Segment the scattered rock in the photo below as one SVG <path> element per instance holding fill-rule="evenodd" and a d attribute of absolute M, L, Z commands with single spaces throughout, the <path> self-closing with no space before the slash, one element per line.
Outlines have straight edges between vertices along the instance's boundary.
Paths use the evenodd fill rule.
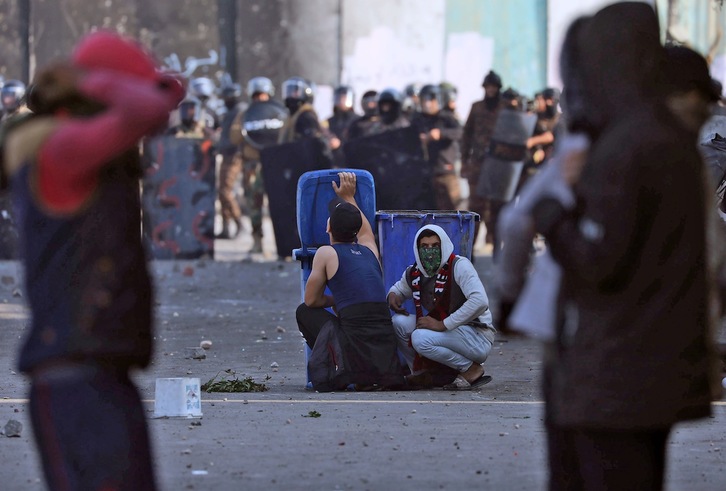
<path fill-rule="evenodd" d="M 280 333 L 284 333 L 287 331 L 281 326 L 277 326 L 276 328 L 276 332 Z"/>
<path fill-rule="evenodd" d="M 194 268 L 190 266 L 186 266 L 182 271 L 182 274 L 189 277 L 194 275 Z"/>
<path fill-rule="evenodd" d="M 4 285 L 11 285 L 15 284 L 15 278 L 12 276 L 8 276 L 4 275 L 0 280 L 0 282 Z"/>
<path fill-rule="evenodd" d="M 190 359 L 206 359 L 206 354 L 204 349 L 200 347 L 191 347 L 189 348 L 185 348 L 185 358 Z"/>
<path fill-rule="evenodd" d="M 270 366 L 270 368 L 279 368 L 279 364 L 276 362 L 272 362 Z"/>
<path fill-rule="evenodd" d="M 209 350 L 212 346 L 212 341 L 210 340 L 202 340 L 200 343 L 200 347 L 206 350 Z"/>
<path fill-rule="evenodd" d="M 22 292 L 20 291 L 21 290 L 17 288 L 13 290 L 12 295 L 14 297 L 22 297 Z"/>
<path fill-rule="evenodd" d="M 22 423 L 16 420 L 10 419 L 6 424 L 4 428 L 4 433 L 6 437 L 20 437 L 23 427 Z"/>

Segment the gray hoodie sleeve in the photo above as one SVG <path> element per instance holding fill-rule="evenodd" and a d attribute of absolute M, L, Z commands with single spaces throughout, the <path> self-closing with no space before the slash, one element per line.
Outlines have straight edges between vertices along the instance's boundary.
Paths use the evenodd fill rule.
<path fill-rule="evenodd" d="M 448 331 L 477 319 L 487 325 L 492 327 L 492 318 L 489 309 L 488 298 L 483 285 L 472 263 L 466 257 L 459 257 L 454 267 L 454 279 L 462 291 L 466 299 L 463 305 L 458 309 L 450 314 L 443 322 Z"/>

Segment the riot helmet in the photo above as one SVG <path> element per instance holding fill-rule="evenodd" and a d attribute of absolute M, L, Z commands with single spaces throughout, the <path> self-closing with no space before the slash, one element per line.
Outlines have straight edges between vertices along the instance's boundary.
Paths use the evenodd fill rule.
<path fill-rule="evenodd" d="M 233 108 L 238 104 L 241 93 L 241 85 L 234 83 L 223 86 L 220 90 L 220 95 L 223 100 L 225 107 L 229 110 Z"/>
<path fill-rule="evenodd" d="M 223 86 L 220 90 L 220 94 L 223 99 L 239 98 L 241 95 L 241 85 L 234 83 L 232 84 Z"/>
<path fill-rule="evenodd" d="M 403 106 L 405 110 L 410 111 L 417 111 L 420 109 L 419 100 L 419 92 L 422 87 L 420 83 L 409 83 L 404 89 L 404 93 Z"/>
<path fill-rule="evenodd" d="M 188 96 L 179 105 L 178 109 L 180 121 L 183 126 L 190 127 L 194 125 L 199 120 L 201 109 L 201 102 L 196 97 Z"/>
<path fill-rule="evenodd" d="M 442 108 L 448 108 L 452 110 L 455 109 L 457 97 L 458 97 L 458 91 L 457 87 L 452 84 L 448 82 L 442 82 L 439 86 L 441 93 L 441 98 Z"/>
<path fill-rule="evenodd" d="M 351 86 L 342 85 L 335 88 L 333 92 L 333 107 L 337 109 L 347 111 L 352 110 L 354 103 L 354 92 Z"/>
<path fill-rule="evenodd" d="M 419 93 L 419 100 L 423 112 L 431 114 L 436 113 L 442 108 L 442 97 L 441 90 L 438 85 L 428 84 L 422 87 Z M 435 101 L 436 103 L 435 110 L 429 103 L 429 101 Z"/>
<path fill-rule="evenodd" d="M 10 112 L 16 111 L 20 106 L 26 91 L 26 85 L 22 82 L 18 80 L 8 80 L 2 87 L 0 91 L 2 101 L 2 105 L 5 111 Z"/>
<path fill-rule="evenodd" d="M 378 95 L 377 91 L 373 90 L 369 90 L 364 93 L 361 99 L 361 108 L 365 116 L 372 116 L 376 113 L 377 109 L 378 99 Z"/>
<path fill-rule="evenodd" d="M 292 77 L 282 82 L 282 96 L 286 107 L 287 107 L 291 114 L 294 114 L 304 103 L 313 103 L 313 91 L 312 84 L 308 81 L 300 77 Z"/>
<path fill-rule="evenodd" d="M 205 101 L 211 98 L 214 94 L 215 90 L 215 86 L 214 82 L 210 79 L 206 77 L 193 78 L 190 84 L 190 91 L 192 95 L 201 101 Z"/>
<path fill-rule="evenodd" d="M 248 97 L 252 99 L 258 94 L 267 94 L 270 98 L 274 96 L 275 90 L 274 86 L 272 82 L 269 78 L 260 76 L 261 77 L 255 77 L 249 80 L 247 84 L 246 92 Z"/>
<path fill-rule="evenodd" d="M 378 111 L 384 123 L 389 124 L 393 123 L 400 115 L 404 99 L 403 95 L 396 88 L 387 88 L 382 91 L 378 97 Z"/>

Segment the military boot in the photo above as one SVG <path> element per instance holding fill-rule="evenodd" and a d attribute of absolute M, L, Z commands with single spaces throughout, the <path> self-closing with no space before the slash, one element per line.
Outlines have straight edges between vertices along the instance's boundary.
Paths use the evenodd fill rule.
<path fill-rule="evenodd" d="M 252 253 L 262 253 L 262 233 L 258 231 L 254 231 L 252 235 L 253 235 L 253 246 L 251 250 Z"/>

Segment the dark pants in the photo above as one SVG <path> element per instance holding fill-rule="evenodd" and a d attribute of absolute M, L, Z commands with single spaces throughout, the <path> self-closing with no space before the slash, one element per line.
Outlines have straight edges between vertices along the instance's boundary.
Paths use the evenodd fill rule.
<path fill-rule="evenodd" d="M 566 429 L 558 428 L 548 424 L 547 430 L 550 476 L 549 491 L 573 491 L 577 490 L 598 491 L 617 491 L 624 490 L 657 491 L 663 489 L 666 455 L 666 443 L 671 428 L 646 431 L 602 431 Z"/>
<path fill-rule="evenodd" d="M 56 491 L 103 490 L 153 491 L 156 487 L 151 462 L 151 455 L 144 411 L 136 388 L 129 379 L 127 371 L 87 364 L 66 364 L 33 374 L 30 395 L 30 410 L 36 443 L 41 455 L 45 476 L 49 489 Z"/>
<path fill-rule="evenodd" d="M 339 326 L 339 318 L 324 308 L 313 308 L 301 303 L 296 310 L 296 318 L 300 332 L 302 333 L 308 346 L 312 349 L 319 333 L 326 322 L 331 321 Z"/>

